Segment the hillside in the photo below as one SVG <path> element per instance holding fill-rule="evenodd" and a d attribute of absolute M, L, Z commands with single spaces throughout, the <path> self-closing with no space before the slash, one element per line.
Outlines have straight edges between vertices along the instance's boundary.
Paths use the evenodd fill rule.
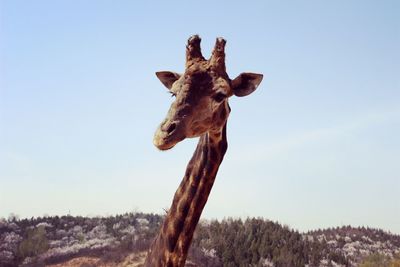
<path fill-rule="evenodd" d="M 258 218 L 250 218 L 243 221 L 239 219 L 228 219 L 221 221 L 202 221 L 197 228 L 189 256 L 190 266 L 310 266 L 358 266 L 364 261 L 377 261 L 389 263 L 400 251 L 400 236 L 388 233 L 379 229 L 344 227 L 300 233 L 278 223 Z M 65 261 L 70 266 L 138 266 L 143 261 L 146 251 L 157 232 L 163 218 L 159 215 L 139 213 L 131 213 L 117 216 L 92 218 L 84 217 L 62 216 L 22 219 L 13 218 L 0 220 L 0 266 L 66 266 Z M 377 265 L 362 265 L 366 266 L 379 266 Z"/>

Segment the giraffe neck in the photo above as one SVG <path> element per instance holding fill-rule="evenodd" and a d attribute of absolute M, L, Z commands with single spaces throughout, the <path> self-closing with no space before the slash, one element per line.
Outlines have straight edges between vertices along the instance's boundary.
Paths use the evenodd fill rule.
<path fill-rule="evenodd" d="M 174 267 L 183 267 L 185 263 L 188 251 L 192 240 L 193 234 L 211 190 L 218 170 L 227 149 L 226 128 L 226 124 L 219 131 L 213 132 L 209 132 L 201 136 L 196 149 L 187 167 L 185 175 L 174 196 L 173 202 L 164 221 L 159 234 L 153 243 L 147 255 L 145 267 L 159 267 L 163 266 Z"/>

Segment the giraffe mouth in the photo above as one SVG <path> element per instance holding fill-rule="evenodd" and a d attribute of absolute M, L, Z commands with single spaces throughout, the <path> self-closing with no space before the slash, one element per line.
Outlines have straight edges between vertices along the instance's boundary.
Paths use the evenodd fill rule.
<path fill-rule="evenodd" d="M 166 121 L 161 124 L 156 131 L 156 132 L 153 139 L 153 143 L 158 149 L 163 150 L 167 150 L 173 148 L 176 144 L 185 139 L 185 135 L 181 134 L 183 132 L 178 130 L 178 129 L 180 125 L 178 122 L 168 122 Z"/>

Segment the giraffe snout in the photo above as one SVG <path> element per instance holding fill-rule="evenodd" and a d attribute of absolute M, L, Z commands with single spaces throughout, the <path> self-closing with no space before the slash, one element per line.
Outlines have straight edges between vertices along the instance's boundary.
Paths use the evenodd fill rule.
<path fill-rule="evenodd" d="M 154 145 L 161 150 L 166 150 L 172 148 L 175 144 L 179 142 L 185 138 L 185 135 L 181 133 L 181 131 L 182 125 L 177 121 L 172 121 L 165 120 L 158 128 L 155 134 L 153 141 Z"/>

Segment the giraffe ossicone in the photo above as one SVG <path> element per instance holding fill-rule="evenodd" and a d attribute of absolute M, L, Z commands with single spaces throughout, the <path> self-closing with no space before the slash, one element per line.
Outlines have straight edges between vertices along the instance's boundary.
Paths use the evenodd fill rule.
<path fill-rule="evenodd" d="M 187 138 L 200 137 L 198 145 L 188 165 L 182 181 L 175 194 L 171 207 L 168 212 L 158 235 L 154 241 L 148 253 L 145 264 L 146 267 L 151 266 L 155 267 L 168 266 L 180 267 L 184 266 L 194 231 L 209 195 L 219 167 L 227 149 L 226 126 L 230 111 L 228 100 L 233 95 L 241 97 L 251 94 L 262 81 L 263 74 L 245 72 L 231 80 L 226 72 L 225 61 L 225 38 L 217 38 L 211 57 L 207 60 L 203 57 L 200 46 L 201 40 L 197 34 L 188 39 L 186 47 L 186 59 L 185 70 L 183 74 L 167 71 L 160 71 L 155 74 L 175 98 L 168 111 L 166 116 L 157 129 L 153 141 L 154 145 L 161 150 L 166 150 L 171 148 L 181 141 Z"/>

